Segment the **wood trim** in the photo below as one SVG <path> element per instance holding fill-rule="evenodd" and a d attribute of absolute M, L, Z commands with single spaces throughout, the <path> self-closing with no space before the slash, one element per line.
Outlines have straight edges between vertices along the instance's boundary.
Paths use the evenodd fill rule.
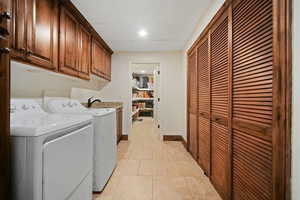
<path fill-rule="evenodd" d="M 163 141 L 182 141 L 183 139 L 183 137 L 179 135 L 163 135 Z"/>
<path fill-rule="evenodd" d="M 70 0 L 59 0 L 72 14 L 76 16 L 76 19 L 80 21 L 80 23 L 88 29 L 91 33 L 93 38 L 94 38 L 99 41 L 104 48 L 111 54 L 113 54 L 113 52 L 112 50 L 102 38 L 93 27 L 86 19 L 81 13 Z"/>
<path fill-rule="evenodd" d="M 184 140 L 183 136 L 179 135 L 163 135 L 163 141 L 180 141 L 187 150 L 188 150 L 187 142 Z"/>
<path fill-rule="evenodd" d="M 0 98 L 1 96 L 0 103 L 0 199 L 11 199 L 11 185 L 10 180 L 11 176 L 10 169 L 10 113 L 9 109 L 10 107 L 10 57 L 9 53 L 0 53 Z M 0 0 L 0 12 L 7 11 L 11 13 L 11 1 L 7 0 Z M 0 37 L 0 48 L 8 48 L 10 45 L 10 36 L 6 36 Z M 8 32 L 10 32 L 10 21 L 3 21 L 0 19 L 1 28 L 7 29 Z"/>
<path fill-rule="evenodd" d="M 211 142 L 212 144 L 212 133 L 211 124 L 212 112 L 211 108 L 212 104 L 211 99 L 212 99 L 211 92 L 212 85 L 211 84 L 211 64 L 212 66 L 211 59 L 211 32 L 209 29 L 208 36 L 208 58 L 209 62 L 208 66 L 209 76 L 209 108 L 209 117 L 208 115 L 209 123 L 209 142 L 210 146 L 209 153 L 210 154 L 209 163 L 208 173 L 207 176 L 210 177 L 211 175 L 212 161 L 211 156 L 212 148 Z"/>
<path fill-rule="evenodd" d="M 292 31 L 292 19 L 293 13 L 292 4 L 292 0 L 286 0 L 286 7 L 285 11 L 286 21 L 286 42 L 286 76 L 287 74 L 286 81 L 287 81 L 286 86 L 287 89 L 286 94 L 286 149 L 285 147 L 286 152 L 286 156 L 285 177 L 286 184 L 285 193 L 285 199 L 287 200 L 291 200 L 291 173 L 292 147 L 291 143 L 292 127 L 292 76 L 292 54 L 293 50 L 292 45 L 293 38 Z"/>
<path fill-rule="evenodd" d="M 190 135 L 189 128 L 190 130 L 189 121 L 190 123 L 189 116 L 189 105 L 190 97 L 189 86 L 190 88 L 189 79 L 189 56 L 190 55 L 186 54 L 186 63 L 185 63 L 187 67 L 186 80 L 187 80 L 186 93 L 187 97 L 186 108 L 186 124 L 187 130 L 186 128 L 187 143 L 186 141 L 187 145 L 187 151 L 189 151 L 190 141 L 189 139 Z"/>
<path fill-rule="evenodd" d="M 273 26 L 274 30 L 273 47 L 274 55 L 274 70 L 273 68 L 274 84 L 273 93 L 277 94 L 273 98 L 273 110 L 275 111 L 273 115 L 273 158 L 273 197 L 276 197 L 276 199 L 285 199 L 286 195 L 286 187 L 284 183 L 286 182 L 286 155 L 287 143 L 286 139 L 287 135 L 286 129 L 287 125 L 286 121 L 287 113 L 286 104 L 287 106 L 286 98 L 286 94 L 288 91 L 286 90 L 288 82 L 287 79 L 287 53 L 286 49 L 287 45 L 286 15 L 287 17 L 286 8 L 287 0 L 284 1 L 280 0 L 274 0 L 273 8 L 274 18 L 274 22 Z"/>
<path fill-rule="evenodd" d="M 128 135 L 122 135 L 121 137 L 121 141 L 122 140 L 128 141 Z"/>
<path fill-rule="evenodd" d="M 233 177 L 232 179 L 233 171 L 233 132 L 232 123 L 233 117 L 233 85 L 233 19 L 232 4 L 231 4 L 228 9 L 228 68 L 229 66 L 228 75 L 228 126 L 229 142 L 228 157 L 228 174 L 227 178 L 228 188 L 228 199 L 232 199 L 233 194 L 232 193 Z"/>

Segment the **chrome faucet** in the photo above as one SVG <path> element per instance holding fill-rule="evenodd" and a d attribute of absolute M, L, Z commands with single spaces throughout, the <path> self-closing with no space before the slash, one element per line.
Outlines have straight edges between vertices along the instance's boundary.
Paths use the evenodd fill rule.
<path fill-rule="evenodd" d="M 91 107 L 93 103 L 98 102 L 103 102 L 99 99 L 91 100 L 95 97 L 90 97 L 88 100 L 88 105 L 87 105 L 89 109 Z"/>

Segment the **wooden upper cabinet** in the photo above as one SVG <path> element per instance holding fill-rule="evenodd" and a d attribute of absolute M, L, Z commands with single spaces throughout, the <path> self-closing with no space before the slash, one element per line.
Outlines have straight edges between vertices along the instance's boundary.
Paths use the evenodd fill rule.
<path fill-rule="evenodd" d="M 58 11 L 57 2 L 54 0 L 28 0 L 27 13 L 28 17 L 27 28 L 27 59 L 36 64 L 46 68 L 56 70 L 58 65 L 58 53 Z"/>
<path fill-rule="evenodd" d="M 12 56 L 14 57 L 23 59 L 38 66 L 53 70 L 57 70 L 58 62 L 57 56 L 58 48 L 58 8 L 57 1 L 53 0 L 14 0 L 13 3 L 13 33 L 12 44 L 13 52 Z"/>
<path fill-rule="evenodd" d="M 58 71 L 65 74 L 89 80 L 90 72 L 108 80 L 111 80 L 111 51 L 102 39 L 97 34 L 86 20 L 78 11 L 70 1 L 48 0 L 11 0 L 12 4 L 12 38 L 10 44 L 12 51 L 12 58 L 18 60 L 54 71 Z M 92 36 L 98 39 L 91 40 Z"/>
<path fill-rule="evenodd" d="M 91 63 L 91 36 L 89 32 L 82 26 L 78 26 L 78 48 L 79 50 L 78 63 L 79 77 L 85 79 L 89 79 Z"/>
<path fill-rule="evenodd" d="M 12 0 L 12 13 L 13 11 L 12 20 L 12 37 L 11 39 L 12 57 L 16 58 L 20 58 L 24 59 L 24 55 L 26 48 L 26 38 L 25 40 L 26 26 L 25 16 L 26 10 L 26 0 Z"/>
<path fill-rule="evenodd" d="M 101 45 L 97 40 L 93 38 L 92 41 L 92 66 L 91 71 L 92 73 L 101 77 L 105 77 L 106 68 L 105 64 L 105 51 Z"/>
<path fill-rule="evenodd" d="M 78 61 L 78 33 L 77 28 L 78 24 L 76 19 L 75 18 L 67 9 L 62 6 L 60 8 L 60 34 L 59 38 L 60 38 L 59 48 L 60 52 L 59 59 L 59 71 L 69 75 L 75 76 L 79 76 Z"/>

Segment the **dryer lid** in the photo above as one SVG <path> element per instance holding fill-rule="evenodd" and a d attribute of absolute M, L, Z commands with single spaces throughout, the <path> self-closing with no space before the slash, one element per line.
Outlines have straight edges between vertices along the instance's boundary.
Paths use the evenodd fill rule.
<path fill-rule="evenodd" d="M 38 102 L 32 99 L 11 99 L 11 118 L 10 127 L 12 136 L 38 136 L 50 133 L 51 132 L 55 132 L 64 129 L 89 123 L 92 121 L 92 117 L 89 115 L 80 115 L 58 114 L 50 114 L 45 112 L 41 107 Z"/>
<path fill-rule="evenodd" d="M 47 110 L 52 113 L 59 113 L 78 114 L 89 114 L 95 116 L 102 116 L 117 111 L 113 108 L 98 108 L 100 109 L 93 108 L 89 109 L 85 107 L 77 100 L 65 98 L 50 98 L 45 102 L 46 104 Z"/>
<path fill-rule="evenodd" d="M 54 113 L 69 113 L 84 112 L 88 112 L 88 109 L 86 108 L 77 100 L 65 98 L 50 98 L 52 99 L 48 99 L 45 103 L 48 111 Z"/>

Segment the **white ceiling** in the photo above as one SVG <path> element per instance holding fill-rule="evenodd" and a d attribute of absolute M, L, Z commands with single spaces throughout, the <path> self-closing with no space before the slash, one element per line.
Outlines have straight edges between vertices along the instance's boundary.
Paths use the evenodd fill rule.
<path fill-rule="evenodd" d="M 102 37 L 114 51 L 168 51 L 181 50 L 193 32 L 199 20 L 205 13 L 210 4 L 214 0 L 88 0 L 71 0 L 74 4 L 83 14 L 94 27 Z M 139 38 L 138 31 L 142 29 L 146 29 L 149 35 L 145 38 Z"/>

